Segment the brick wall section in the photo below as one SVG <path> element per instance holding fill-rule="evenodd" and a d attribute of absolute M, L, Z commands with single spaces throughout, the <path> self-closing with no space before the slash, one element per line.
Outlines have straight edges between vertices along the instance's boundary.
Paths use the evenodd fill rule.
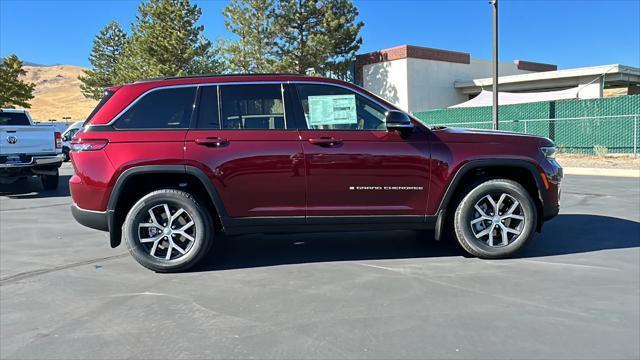
<path fill-rule="evenodd" d="M 422 47 L 407 45 L 403 45 L 392 48 L 364 54 L 356 56 L 356 70 L 358 83 L 362 86 L 363 74 L 363 66 L 383 62 L 401 59 L 411 58 L 458 63 L 465 64 L 470 64 L 470 54 L 461 52 Z"/>
<path fill-rule="evenodd" d="M 522 60 L 514 60 L 518 70 L 522 70 L 538 72 L 551 71 L 557 71 L 557 65 L 551 64 L 542 63 L 526 61 Z"/>

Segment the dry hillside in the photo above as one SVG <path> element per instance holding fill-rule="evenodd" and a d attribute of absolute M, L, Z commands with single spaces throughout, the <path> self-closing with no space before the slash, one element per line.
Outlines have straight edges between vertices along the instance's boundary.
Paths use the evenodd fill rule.
<path fill-rule="evenodd" d="M 81 94 L 80 87 L 81 82 L 77 79 L 82 73 L 83 68 L 78 66 L 64 65 L 58 65 L 56 66 L 25 66 L 24 69 L 28 72 L 22 79 L 37 84 L 34 93 L 34 98 L 30 101 L 31 105 L 29 112 L 34 119 L 38 121 L 45 121 L 51 119 L 62 120 L 63 117 L 69 116 L 73 120 L 84 120 L 95 106 L 97 101 L 87 99 Z"/>

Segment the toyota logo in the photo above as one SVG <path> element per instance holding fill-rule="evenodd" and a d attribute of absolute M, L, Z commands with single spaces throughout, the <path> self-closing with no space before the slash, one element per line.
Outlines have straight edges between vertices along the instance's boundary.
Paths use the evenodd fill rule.
<path fill-rule="evenodd" d="M 9 144 L 13 144 L 17 143 L 18 139 L 14 136 L 8 136 L 6 139 L 6 140 Z"/>

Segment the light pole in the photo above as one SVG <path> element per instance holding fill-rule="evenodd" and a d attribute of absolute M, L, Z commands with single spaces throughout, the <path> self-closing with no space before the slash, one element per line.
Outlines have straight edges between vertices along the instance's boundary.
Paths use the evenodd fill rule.
<path fill-rule="evenodd" d="M 493 129 L 498 131 L 499 125 L 498 96 L 499 91 L 498 88 L 498 0 L 491 0 L 488 2 L 492 5 L 493 11 L 493 54 L 492 63 L 493 71 L 492 92 L 493 98 L 492 115 Z"/>

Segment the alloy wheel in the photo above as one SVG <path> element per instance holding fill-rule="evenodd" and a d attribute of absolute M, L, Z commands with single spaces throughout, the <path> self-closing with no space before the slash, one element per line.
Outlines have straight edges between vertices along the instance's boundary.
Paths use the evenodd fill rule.
<path fill-rule="evenodd" d="M 154 206 L 148 209 L 148 213 L 138 225 L 138 241 L 146 250 L 153 257 L 164 260 L 175 260 L 187 254 L 193 247 L 196 237 L 196 227 L 192 217 L 184 208 L 165 203 Z"/>
<path fill-rule="evenodd" d="M 523 208 L 519 201 L 512 196 L 506 193 L 498 194 L 487 194 L 474 204 L 474 210 L 470 224 L 475 239 L 491 247 L 502 247 L 511 244 L 522 232 L 524 228 L 526 219 Z"/>

